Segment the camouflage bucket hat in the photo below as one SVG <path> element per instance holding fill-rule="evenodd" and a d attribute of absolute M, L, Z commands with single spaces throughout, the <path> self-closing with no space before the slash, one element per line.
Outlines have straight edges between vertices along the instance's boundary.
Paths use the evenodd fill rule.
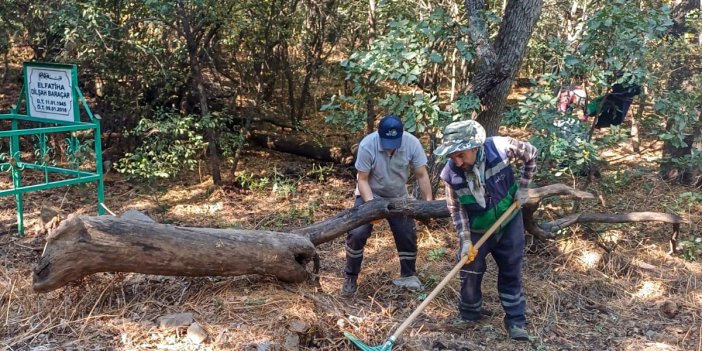
<path fill-rule="evenodd" d="M 477 121 L 471 120 L 466 121 L 454 122 L 445 127 L 443 134 L 443 142 L 433 153 L 438 156 L 445 156 L 452 153 L 469 149 L 481 146 L 484 142 L 486 138 L 486 133 L 484 128 Z"/>

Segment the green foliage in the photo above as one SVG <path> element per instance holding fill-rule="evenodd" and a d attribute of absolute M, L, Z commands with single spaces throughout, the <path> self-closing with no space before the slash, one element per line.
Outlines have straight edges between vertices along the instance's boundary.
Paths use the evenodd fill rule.
<path fill-rule="evenodd" d="M 5 62 L 17 63 L 26 58 L 17 54 L 29 51 L 31 60 L 78 63 L 82 90 L 103 118 L 104 132 L 132 132 L 143 128 L 140 116 L 157 116 L 163 113 L 197 114 L 200 108 L 194 88 L 189 51 L 196 50 L 205 76 L 205 90 L 211 93 L 211 116 L 188 119 L 197 124 L 188 128 L 202 134 L 204 127 L 237 116 L 232 110 L 285 116 L 290 114 L 294 98 L 282 98 L 289 88 L 291 97 L 301 93 L 302 74 L 313 71 L 323 90 L 341 69 L 346 87 L 321 107 L 327 114 L 327 121 L 342 125 L 350 132 L 362 130 L 367 125 L 369 99 L 375 107 L 371 114 L 393 112 L 402 115 L 409 131 L 435 138 L 445 123 L 468 118 L 480 109 L 478 97 L 461 95 L 472 78 L 476 54 L 461 2 L 377 2 L 373 31 L 368 20 L 369 2 L 332 2 L 199 0 L 186 2 L 183 11 L 178 11 L 178 2 L 159 0 L 109 2 L 65 0 L 50 2 L 11 0 L 0 3 L 0 54 L 10 53 Z M 691 103 L 699 99 L 698 88 L 685 97 L 682 88 L 667 86 L 671 73 L 676 71 L 679 64 L 694 63 L 700 55 L 694 31 L 702 28 L 699 9 L 686 14 L 688 32 L 678 40 L 669 35 L 671 9 L 661 2 L 616 0 L 603 2 L 548 2 L 530 42 L 525 75 L 546 84 L 535 88 L 530 97 L 505 115 L 505 123 L 521 127 L 534 126 L 540 130 L 536 142 L 557 165 L 571 165 L 570 171 L 593 162 L 598 149 L 627 138 L 623 130 L 611 129 L 611 134 L 589 143 L 568 138 L 582 133 L 579 128 L 570 135 L 550 126 L 556 117 L 577 125 L 574 116 L 553 113 L 559 91 L 570 85 L 580 85 L 594 97 L 606 93 L 614 83 L 639 84 L 647 88 L 647 102 L 653 102 L 656 113 L 642 119 L 643 128 L 676 146 L 684 146 L 692 130 L 698 127 L 692 119 Z M 173 157 L 149 138 L 140 149 L 131 150 L 132 168 L 124 167 L 129 174 L 157 177 L 177 174 Z M 245 143 L 244 135 L 220 133 L 216 142 L 226 161 Z M 496 37 L 500 22 L 500 2 L 487 2 L 489 10 L 479 13 L 490 38 Z M 340 65 L 329 71 L 310 58 L 310 50 L 317 45 L 324 47 L 321 62 L 340 53 L 346 56 Z M 183 149 L 204 147 L 204 142 L 185 135 L 169 135 L 165 139 L 180 140 Z M 694 167 L 700 164 L 700 152 L 695 150 L 672 163 Z M 182 14 L 189 18 L 199 42 L 189 48 Z M 281 183 L 276 186 L 276 193 L 290 193 L 292 188 Z M 314 16 L 327 18 L 324 26 L 315 25 Z M 192 169 L 193 158 L 176 168 Z M 324 170 L 314 171 L 312 177 L 326 178 Z M 578 12 L 565 16 L 575 3 Z M 160 128 L 158 135 L 171 134 Z"/>
<path fill-rule="evenodd" d="M 445 256 L 447 252 L 446 248 L 441 247 L 441 248 L 432 249 L 428 251 L 429 259 L 430 261 L 434 261 L 439 260 Z"/>
<path fill-rule="evenodd" d="M 594 143 L 587 140 L 587 136 L 589 125 L 582 122 L 571 113 L 561 113 L 556 110 L 557 98 L 547 89 L 549 79 L 553 79 L 553 75 L 546 75 L 542 80 L 547 83 L 538 85 L 525 95 L 525 99 L 519 102 L 518 107 L 512 114 L 519 114 L 519 124 L 530 123 L 535 132 L 530 141 L 540 152 L 539 158 L 546 167 L 542 167 L 541 170 L 551 174 L 549 166 L 557 168 L 553 175 L 559 176 L 566 172 L 576 173 L 600 163 L 598 155 L 598 146 Z"/>
<path fill-rule="evenodd" d="M 235 156 L 237 150 L 238 150 L 246 145 L 246 139 L 244 135 L 239 133 L 234 133 L 223 131 L 219 134 L 218 143 L 222 151 L 222 156 L 227 160 L 233 160 Z"/>
<path fill-rule="evenodd" d="M 479 109 L 479 102 L 476 96 L 463 96 L 452 102 L 453 112 L 444 111 L 441 107 L 448 103 L 439 98 L 438 82 L 426 79 L 441 79 L 429 76 L 430 69 L 447 65 L 449 60 L 455 60 L 455 52 L 464 60 L 471 62 L 475 54 L 472 46 L 467 38 L 468 28 L 455 20 L 448 11 L 440 7 L 435 7 L 430 12 L 419 15 L 415 13 L 400 14 L 391 18 L 387 24 L 386 32 L 374 40 L 367 50 L 358 50 L 340 63 L 345 73 L 345 80 L 351 83 L 352 87 L 349 93 L 332 96 L 329 102 L 321 107 L 321 111 L 328 112 L 327 122 L 341 124 L 353 131 L 363 130 L 367 117 L 367 100 L 372 99 L 387 111 L 402 116 L 407 131 L 414 133 L 425 133 L 440 129 L 450 121 L 462 118 Z M 390 92 L 380 93 L 383 86 L 393 86 Z"/>
<path fill-rule="evenodd" d="M 193 115 L 182 117 L 177 114 L 159 111 L 154 118 L 143 118 L 136 127 L 128 134 L 136 137 L 142 141 L 141 145 L 117 162 L 115 169 L 128 176 L 150 180 L 173 177 L 186 170 L 193 170 L 198 164 L 198 159 L 203 153 L 207 145 L 202 136 L 202 129 L 206 123 L 214 123 L 208 119 L 201 119 L 197 116 Z"/>
<path fill-rule="evenodd" d="M 679 243 L 679 249 L 683 258 L 688 261 L 695 261 L 699 259 L 702 255 L 702 237 L 694 237 L 689 239 L 683 240 Z"/>
<path fill-rule="evenodd" d="M 530 122 L 522 118 L 519 108 L 511 108 L 506 111 L 503 115 L 502 121 L 504 125 L 509 126 L 524 128 Z"/>
<path fill-rule="evenodd" d="M 607 87 L 611 84 L 617 83 L 630 84 L 641 84 L 651 78 L 652 60 L 651 54 L 664 36 L 673 22 L 670 17 L 670 8 L 666 5 L 647 7 L 633 6 L 629 1 L 623 0 L 604 2 L 604 6 L 596 11 L 588 22 L 581 42 L 577 52 L 564 56 L 568 59 L 564 63 L 565 70 L 577 75 L 586 75 L 592 83 L 601 87 Z"/>
<path fill-rule="evenodd" d="M 604 192 L 610 194 L 615 193 L 619 189 L 624 189 L 632 185 L 632 183 L 635 178 L 635 174 L 628 169 L 617 169 L 612 176 L 606 177 L 602 179 L 598 182 L 602 188 Z"/>
<path fill-rule="evenodd" d="M 256 297 L 254 298 L 247 298 L 245 304 L 247 306 L 259 306 L 265 304 L 267 301 L 268 300 L 264 297 Z"/>
<path fill-rule="evenodd" d="M 664 98 L 657 101 L 653 106 L 656 114 L 661 118 L 668 120 L 670 127 L 660 135 L 660 139 L 670 142 L 673 146 L 681 148 L 688 146 L 685 139 L 692 134 L 696 127 L 699 131 L 698 108 L 702 99 L 702 93 L 698 87 L 702 84 L 702 74 L 697 74 L 687 83 L 689 87 L 675 90 L 666 94 L 662 94 Z"/>
<path fill-rule="evenodd" d="M 679 200 L 687 202 L 688 206 L 691 206 L 697 204 L 702 204 L 702 193 L 698 192 L 684 192 L 679 195 Z"/>
<path fill-rule="evenodd" d="M 589 90 L 588 100 L 611 91 L 611 86 L 618 83 L 626 86 L 634 84 L 650 87 L 649 93 L 652 97 L 658 95 L 657 85 L 663 72 L 660 68 L 660 57 L 666 47 L 667 33 L 672 24 L 669 6 L 646 2 L 634 4 L 624 0 L 615 0 L 588 8 L 588 15 L 579 17 L 588 20 L 576 24 L 572 29 L 582 28 L 582 38 L 575 42 L 576 36 L 570 37 L 555 33 L 545 35 L 537 31 L 536 37 L 541 39 L 530 49 L 530 60 L 539 60 L 534 53 L 541 55 L 542 64 L 556 68 L 551 72 L 544 72 L 536 86 L 531 89 L 524 100 L 519 102 L 519 109 L 508 112 L 507 119 L 510 123 L 522 126 L 530 125 L 538 131 L 531 140 L 540 150 L 544 159 L 553 161 L 550 165 L 556 167 L 555 175 L 559 175 L 564 171 L 576 172 L 601 162 L 597 156 L 598 150 L 604 147 L 615 146 L 629 137 L 624 129 L 614 126 L 609 128 L 610 133 L 599 139 L 587 140 L 589 124 L 579 122 L 575 113 L 556 111 L 559 95 L 564 90 L 577 85 Z M 647 129 L 654 133 L 661 133 L 661 122 L 644 119 L 643 123 L 655 129 Z M 661 107 L 666 106 L 666 114 L 676 107 L 668 106 L 664 99 L 656 100 Z M 559 17 L 551 18 L 547 15 L 546 20 L 556 22 Z M 540 170 L 550 171 L 546 166 Z M 680 133 L 673 137 L 682 137 Z"/>
<path fill-rule="evenodd" d="M 677 167 L 685 169 L 693 169 L 702 172 L 702 151 L 697 150 L 695 149 L 691 149 L 691 153 L 678 158 L 673 158 L 673 162 Z"/>
<path fill-rule="evenodd" d="M 290 179 L 279 173 L 275 167 L 272 182 L 272 194 L 278 199 L 284 198 L 288 199 L 294 196 L 297 192 L 298 181 Z"/>
<path fill-rule="evenodd" d="M 253 173 L 249 174 L 246 172 L 240 172 L 235 177 L 235 182 L 239 184 L 242 189 L 250 190 L 255 192 L 259 192 L 265 189 L 270 183 L 270 178 L 266 177 L 256 177 Z"/>
<path fill-rule="evenodd" d="M 333 164 L 326 165 L 326 166 L 313 163 L 311 170 L 307 171 L 305 175 L 306 177 L 311 178 L 319 182 L 323 182 L 331 176 L 335 170 Z"/>
<path fill-rule="evenodd" d="M 272 176 L 257 176 L 252 173 L 242 172 L 237 174 L 234 181 L 239 184 L 242 189 L 250 190 L 250 191 L 262 193 L 270 187 L 270 192 L 277 199 L 288 199 L 294 196 L 297 192 L 297 188 L 299 183 L 299 179 L 291 179 L 282 174 L 274 167 Z"/>

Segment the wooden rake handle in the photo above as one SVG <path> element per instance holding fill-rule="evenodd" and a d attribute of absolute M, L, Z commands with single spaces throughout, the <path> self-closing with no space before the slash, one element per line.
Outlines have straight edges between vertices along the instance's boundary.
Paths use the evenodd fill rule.
<path fill-rule="evenodd" d="M 467 262 L 469 255 L 463 255 L 460 260 L 441 282 L 433 290 L 415 310 L 398 328 L 392 336 L 392 340 L 396 340 L 402 333 L 426 307 L 445 286 L 460 270 Z M 476 252 L 482 246 L 507 218 L 511 216 L 514 211 L 518 209 L 521 205 L 516 199 L 511 206 L 503 213 L 474 246 Z"/>

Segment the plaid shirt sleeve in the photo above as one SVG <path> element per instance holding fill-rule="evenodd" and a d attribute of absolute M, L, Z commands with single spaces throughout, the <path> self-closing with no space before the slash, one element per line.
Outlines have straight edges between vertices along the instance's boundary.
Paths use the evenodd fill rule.
<path fill-rule="evenodd" d="M 507 155 L 510 160 L 518 159 L 522 161 L 523 166 L 519 182 L 520 188 L 526 189 L 534 176 L 537 168 L 536 160 L 537 150 L 534 146 L 527 142 L 525 142 L 509 137 L 507 137 L 509 144 Z"/>
<path fill-rule="evenodd" d="M 447 206 L 450 214 L 453 221 L 454 227 L 459 235 L 459 237 L 466 237 L 471 238 L 468 234 L 470 226 L 468 217 L 466 213 L 460 204 L 458 200 L 457 195 L 454 189 L 445 181 L 445 189 Z"/>

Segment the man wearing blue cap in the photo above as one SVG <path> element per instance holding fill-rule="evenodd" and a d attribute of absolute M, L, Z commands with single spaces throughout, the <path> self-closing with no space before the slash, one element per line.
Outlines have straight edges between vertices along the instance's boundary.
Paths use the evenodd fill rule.
<path fill-rule="evenodd" d="M 414 170 L 423 199 L 431 202 L 432 196 L 429 175 L 426 167 L 427 159 L 424 149 L 416 137 L 403 131 L 403 124 L 399 117 L 390 114 L 381 119 L 377 130 L 363 138 L 359 145 L 355 166 L 357 170 L 357 186 L 355 192 L 355 207 L 375 198 L 389 198 L 408 197 L 407 184 L 410 173 L 410 169 Z M 394 238 L 400 261 L 401 277 L 392 281 L 396 285 L 418 290 L 423 288 L 416 274 L 417 240 L 415 219 L 405 216 L 387 218 Z M 342 294 L 351 295 L 357 290 L 357 279 L 361 269 L 365 245 L 372 232 L 373 224 L 369 223 L 360 226 L 348 232 L 346 240 L 346 261 L 345 270 L 346 278 L 342 288 Z"/>

